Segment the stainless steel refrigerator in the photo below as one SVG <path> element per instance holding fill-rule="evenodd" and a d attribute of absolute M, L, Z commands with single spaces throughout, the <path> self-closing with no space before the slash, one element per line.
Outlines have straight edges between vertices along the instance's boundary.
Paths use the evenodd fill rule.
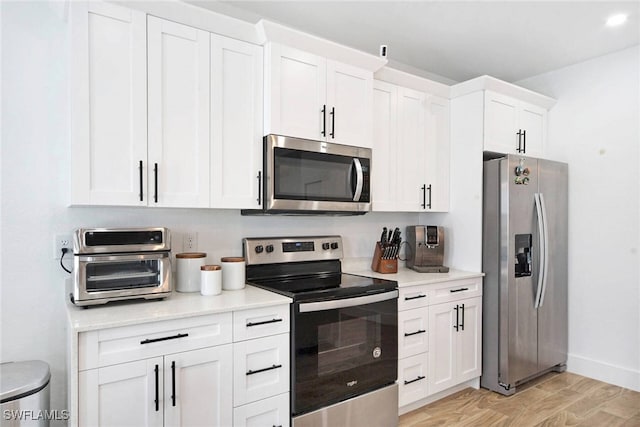
<path fill-rule="evenodd" d="M 548 371 L 564 371 L 566 367 L 568 338 L 567 291 L 568 201 L 567 164 L 515 155 L 484 161 L 483 231 L 483 270 L 485 274 L 483 293 L 483 366 L 481 380 L 482 387 L 507 395 L 513 394 L 519 385 Z"/>

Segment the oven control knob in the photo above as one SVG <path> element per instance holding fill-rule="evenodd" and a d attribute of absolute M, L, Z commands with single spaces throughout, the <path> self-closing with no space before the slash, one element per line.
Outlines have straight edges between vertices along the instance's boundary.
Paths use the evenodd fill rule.
<path fill-rule="evenodd" d="M 322 244 L 322 249 L 324 250 L 328 250 L 330 248 L 330 244 L 327 242 L 323 243 Z"/>
<path fill-rule="evenodd" d="M 331 249 L 338 249 L 338 243 L 336 242 L 332 242 L 331 245 Z"/>
<path fill-rule="evenodd" d="M 259 254 L 263 252 L 264 249 L 262 245 L 259 245 L 255 247 L 255 252 Z"/>
<path fill-rule="evenodd" d="M 274 246 L 270 244 L 266 246 L 266 252 L 268 253 L 272 253 L 274 250 Z"/>

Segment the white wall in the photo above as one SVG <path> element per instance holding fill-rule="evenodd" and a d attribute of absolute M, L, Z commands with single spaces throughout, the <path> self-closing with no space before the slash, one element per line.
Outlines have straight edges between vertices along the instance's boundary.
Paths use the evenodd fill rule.
<path fill-rule="evenodd" d="M 573 372 L 627 387 L 640 390 L 640 272 L 639 268 L 640 220 L 639 200 L 640 190 L 640 131 L 640 47 L 635 47 L 521 81 L 518 84 L 558 99 L 549 116 L 549 143 L 546 150 L 550 157 L 569 163 L 569 351 L 568 369 Z"/>
<path fill-rule="evenodd" d="M 53 259 L 52 241 L 54 233 L 70 233 L 74 228 L 86 226 L 168 226 L 177 237 L 177 249 L 181 251 L 180 233 L 198 231 L 199 249 L 209 253 L 209 261 L 216 262 L 222 256 L 241 255 L 241 238 L 247 236 L 341 234 L 344 240 L 345 257 L 370 257 L 383 226 L 401 228 L 418 223 L 418 214 L 369 214 L 359 217 L 241 217 L 238 211 L 195 209 L 93 208 L 68 208 L 70 181 L 68 78 L 67 26 L 64 3 L 24 2 L 1 2 L 2 70 L 2 105 L 1 212 L 0 243 L 2 248 L 0 301 L 1 319 L 0 361 L 40 359 L 50 363 L 52 371 L 52 409 L 66 409 L 66 364 L 65 331 L 67 295 L 64 282 L 68 276 Z"/>

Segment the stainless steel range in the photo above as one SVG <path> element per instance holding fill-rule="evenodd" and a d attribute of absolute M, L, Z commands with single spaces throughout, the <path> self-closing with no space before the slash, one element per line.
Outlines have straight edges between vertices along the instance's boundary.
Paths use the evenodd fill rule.
<path fill-rule="evenodd" d="M 291 297 L 294 301 L 291 307 L 291 405 L 292 425 L 296 427 L 317 426 L 349 426 L 388 427 L 398 424 L 397 354 L 397 282 L 341 273 L 342 241 L 340 236 L 318 236 L 285 238 L 247 238 L 243 240 L 244 255 L 247 261 L 247 280 L 250 284 Z"/>

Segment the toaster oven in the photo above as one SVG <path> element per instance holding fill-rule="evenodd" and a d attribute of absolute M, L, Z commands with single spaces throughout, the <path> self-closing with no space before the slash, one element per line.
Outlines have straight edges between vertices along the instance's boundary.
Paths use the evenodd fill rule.
<path fill-rule="evenodd" d="M 73 273 L 73 288 L 70 298 L 72 303 L 79 306 L 87 306 L 122 300 L 137 299 L 155 299 L 167 297 L 172 292 L 170 254 L 170 234 L 168 228 L 121 228 L 117 229 L 95 228 L 82 228 L 75 231 L 73 237 L 74 266 Z"/>

